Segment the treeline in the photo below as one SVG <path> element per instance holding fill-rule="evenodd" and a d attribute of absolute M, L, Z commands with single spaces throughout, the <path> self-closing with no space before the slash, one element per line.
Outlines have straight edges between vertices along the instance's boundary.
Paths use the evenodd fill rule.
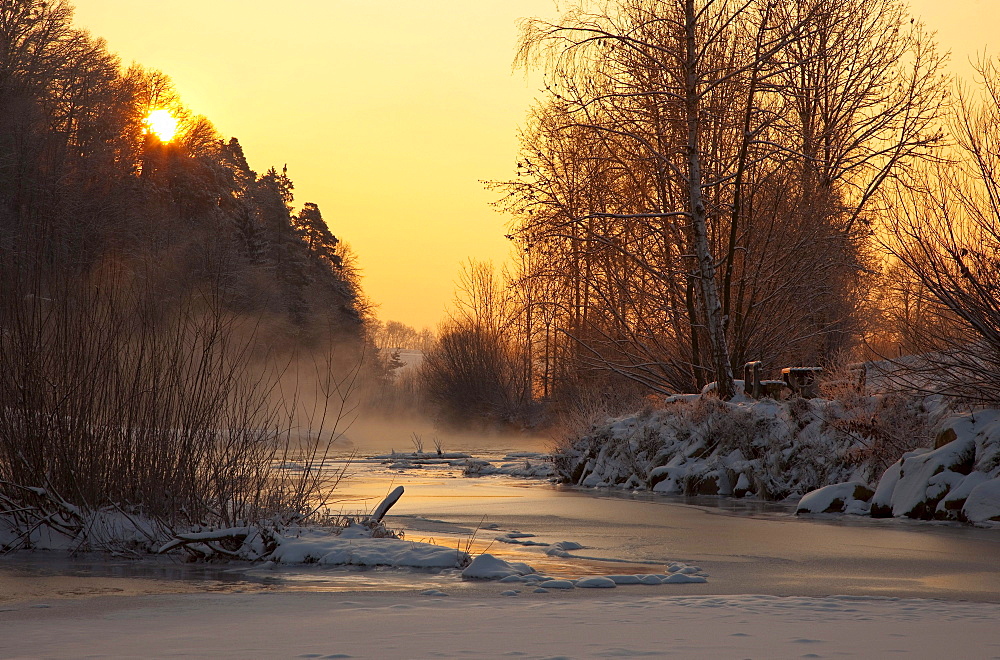
<path fill-rule="evenodd" d="M 770 378 L 782 367 L 819 365 L 835 370 L 857 361 L 911 356 L 891 368 L 903 387 L 941 393 L 973 403 L 1000 402 L 1000 266 L 998 73 L 994 63 L 981 62 L 982 93 L 956 87 L 928 29 L 912 18 L 900 0 L 579 0 L 557 21 L 527 20 L 523 26 L 517 62 L 544 74 L 545 88 L 523 131 L 515 179 L 491 184 L 502 196 L 499 206 L 515 217 L 509 233 L 517 254 L 510 272 L 491 274 L 494 306 L 467 306 L 442 333 L 432 386 L 453 409 L 478 410 L 496 420 L 537 419 L 539 409 L 586 419 L 630 407 L 650 393 L 696 392 L 712 382 L 721 396 L 729 397 L 746 361 L 762 360 Z M 482 290 L 465 300 L 485 300 Z"/>
<path fill-rule="evenodd" d="M 209 121 L 186 110 L 166 75 L 134 65 L 125 70 L 103 42 L 72 26 L 69 2 L 0 1 L 0 266 L 6 290 L 15 282 L 35 288 L 54 275 L 102 284 L 111 269 L 119 278 L 142 274 L 149 294 L 162 309 L 199 291 L 211 291 L 228 310 L 267 317 L 280 326 L 277 332 L 310 339 L 335 331 L 358 337 L 364 305 L 359 303 L 358 286 L 317 206 L 309 203 L 293 213 L 293 185 L 283 168 L 259 175 L 250 169 L 237 139 L 222 140 Z M 165 143 L 146 127 L 145 118 L 153 110 L 168 110 L 178 121 L 178 134 Z"/>

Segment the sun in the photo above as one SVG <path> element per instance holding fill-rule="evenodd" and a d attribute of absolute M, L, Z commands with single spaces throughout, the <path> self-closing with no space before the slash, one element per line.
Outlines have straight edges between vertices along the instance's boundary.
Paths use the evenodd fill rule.
<path fill-rule="evenodd" d="M 161 143 L 168 143 L 176 136 L 178 127 L 178 120 L 167 109 L 157 109 L 149 112 L 143 122 L 145 126 L 145 133 L 154 135 Z"/>

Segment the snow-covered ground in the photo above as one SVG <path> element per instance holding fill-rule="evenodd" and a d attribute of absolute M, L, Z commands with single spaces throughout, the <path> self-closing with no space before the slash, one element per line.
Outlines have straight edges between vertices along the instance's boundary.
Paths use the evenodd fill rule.
<path fill-rule="evenodd" d="M 817 598 L 760 596 L 670 596 L 593 590 L 505 596 L 495 593 L 435 595 L 409 594 L 278 593 L 136 597 L 21 603 L 0 610 L 0 636 L 4 658 L 149 657 L 277 658 L 599 658 L 622 657 L 733 658 L 829 658 L 833 657 L 1000 658 L 1000 608 L 993 604 L 844 597 Z"/>

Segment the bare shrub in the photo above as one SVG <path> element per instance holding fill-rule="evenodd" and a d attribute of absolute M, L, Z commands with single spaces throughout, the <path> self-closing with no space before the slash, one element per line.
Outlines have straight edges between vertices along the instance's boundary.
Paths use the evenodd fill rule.
<path fill-rule="evenodd" d="M 554 439 L 554 449 L 558 452 L 564 450 L 580 439 L 591 434 L 599 426 L 607 423 L 609 419 L 632 413 L 641 408 L 652 414 L 652 408 L 637 387 L 626 384 L 622 387 L 605 387 L 595 386 L 574 388 L 573 396 L 561 401 L 553 417 L 549 431 Z"/>
<path fill-rule="evenodd" d="M 955 160 L 919 170 L 898 188 L 885 246 L 912 275 L 904 310 L 916 312 L 903 318 L 918 320 L 903 327 L 901 343 L 916 354 L 896 361 L 894 372 L 903 387 L 944 395 L 972 406 L 996 406 L 1000 401 L 1000 268 L 997 257 L 1000 249 L 1000 60 L 983 61 L 977 66 L 981 85 L 977 94 L 964 91 L 958 95 L 958 110 L 950 128 L 956 144 Z"/>
<path fill-rule="evenodd" d="M 919 398 L 898 393 L 890 393 L 873 397 L 849 396 L 839 400 L 844 408 L 837 417 L 829 419 L 828 424 L 846 437 L 854 447 L 844 458 L 850 464 L 869 466 L 872 474 L 879 475 L 906 452 L 931 443 L 934 418 L 925 408 Z"/>
<path fill-rule="evenodd" d="M 338 476 L 323 469 L 335 428 L 344 416 L 350 378 L 316 369 L 325 403 L 312 410 L 312 430 L 298 428 L 276 388 L 283 371 L 255 341 L 256 321 L 225 313 L 210 290 L 197 299 L 161 300 L 132 272 L 103 273 L 101 283 L 64 277 L 44 279 L 35 274 L 22 279 L 10 268 L 0 299 L 0 498 L 0 527 L 13 534 L 9 549 L 31 543 L 32 533 L 44 526 L 75 539 L 83 547 L 98 539 L 85 524 L 95 512 L 110 511 L 148 521 L 150 540 L 193 525 L 227 527 L 272 521 L 278 524 L 308 517 L 322 502 L 321 494 Z M 298 460 L 297 470 L 274 470 L 275 464 Z"/>

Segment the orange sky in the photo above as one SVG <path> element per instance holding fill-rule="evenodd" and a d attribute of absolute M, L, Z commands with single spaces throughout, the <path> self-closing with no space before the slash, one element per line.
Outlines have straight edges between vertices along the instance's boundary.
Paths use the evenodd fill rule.
<path fill-rule="evenodd" d="M 295 0 L 278 4 L 256 0 L 75 0 L 77 24 L 104 38 L 128 65 L 132 60 L 170 75 L 187 107 L 210 118 L 222 135 L 239 137 L 252 167 L 259 172 L 286 164 L 296 185 L 296 203 L 317 202 L 334 234 L 354 246 L 364 273 L 364 291 L 379 307 L 378 316 L 420 327 L 435 327 L 450 301 L 460 264 L 469 257 L 503 263 L 508 253 L 504 218 L 488 205 L 495 197 L 478 181 L 510 178 L 516 158 L 516 132 L 536 91 L 521 74 L 510 72 L 518 17 L 555 15 L 553 0 Z M 939 33 L 939 43 L 952 51 L 958 70 L 967 71 L 967 58 L 986 49 L 1000 27 L 1000 0 L 911 0 L 914 12 Z"/>

